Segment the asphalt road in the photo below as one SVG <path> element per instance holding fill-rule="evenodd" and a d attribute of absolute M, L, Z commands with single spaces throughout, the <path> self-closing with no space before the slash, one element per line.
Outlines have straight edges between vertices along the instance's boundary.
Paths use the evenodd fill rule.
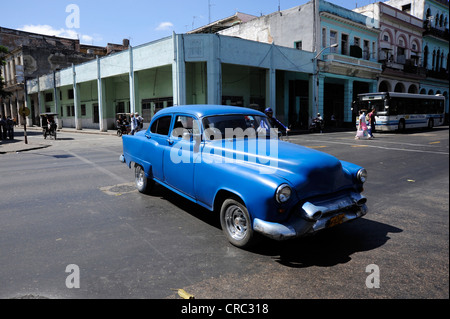
<path fill-rule="evenodd" d="M 120 298 L 179 299 L 175 289 L 183 289 L 198 299 L 256 299 L 394 299 L 403 298 L 436 299 L 449 299 L 449 130 L 445 127 L 426 131 L 414 131 L 404 134 L 378 133 L 373 141 L 354 140 L 354 132 L 297 135 L 289 137 L 289 141 L 320 150 L 365 167 L 370 174 L 364 192 L 368 199 L 369 213 L 362 219 L 327 230 L 315 236 L 281 243 L 267 240 L 251 251 L 240 250 L 229 244 L 222 233 L 218 217 L 157 185 L 151 195 L 140 195 L 133 187 L 133 172 L 119 162 L 121 139 L 113 136 L 63 133 L 48 148 L 26 152 L 0 155 L 0 298 Z M 378 271 L 379 287 L 368 288 L 366 280 L 374 274 L 374 265 Z"/>

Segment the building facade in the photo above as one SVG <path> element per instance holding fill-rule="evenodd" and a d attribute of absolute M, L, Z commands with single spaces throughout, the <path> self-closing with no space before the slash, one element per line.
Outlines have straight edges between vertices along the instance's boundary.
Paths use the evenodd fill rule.
<path fill-rule="evenodd" d="M 173 36 L 139 46 L 129 48 L 128 50 L 68 68 L 27 81 L 27 105 L 34 105 L 42 112 L 50 110 L 59 114 L 60 126 L 73 127 L 77 129 L 94 128 L 102 131 L 114 128 L 117 113 L 128 112 L 137 112 L 142 114 L 147 124 L 159 109 L 174 105 L 197 104 L 224 104 L 251 107 L 262 110 L 268 106 L 278 109 L 280 116 L 283 120 L 288 111 L 289 78 L 295 78 L 309 83 L 313 68 L 312 53 L 284 47 L 214 34 L 173 34 Z M 305 104 L 311 105 L 311 88 L 307 87 Z"/>
<path fill-rule="evenodd" d="M 377 89 L 377 79 L 382 70 L 381 65 L 378 61 L 378 37 L 380 32 L 373 20 L 363 15 L 322 0 L 316 0 L 290 9 L 273 13 L 226 29 L 218 32 L 223 35 L 232 36 L 294 48 L 314 53 L 313 63 L 314 69 L 311 78 L 313 85 L 313 107 L 309 108 L 302 101 L 307 83 L 294 78 L 289 79 L 291 87 L 289 105 L 288 124 L 304 129 L 312 117 L 319 113 L 328 121 L 333 115 L 341 126 L 352 126 L 354 117 L 352 103 L 356 98 L 357 94 L 371 92 Z"/>
<path fill-rule="evenodd" d="M 6 63 L 2 68 L 2 75 L 4 79 L 5 86 L 4 90 L 11 93 L 9 98 L 0 101 L 0 114 L 14 118 L 22 125 L 22 117 L 18 115 L 19 109 L 25 105 L 25 83 L 27 79 L 34 78 L 46 74 L 48 74 L 67 67 L 93 60 L 98 56 L 105 56 L 112 53 L 129 48 L 126 40 L 122 45 L 110 44 L 106 47 L 93 46 L 80 44 L 79 40 L 69 39 L 26 32 L 0 27 L 0 45 L 6 47 L 9 51 L 4 58 Z M 33 103 L 30 106 L 31 113 L 30 124 L 39 125 L 39 111 Z M 45 99 L 50 100 L 49 95 Z"/>
<path fill-rule="evenodd" d="M 422 66 L 422 44 L 423 24 L 421 20 L 403 11 L 380 2 L 371 4 L 354 10 L 376 20 L 377 26 L 380 30 L 378 41 L 379 45 L 379 52 L 378 61 L 382 64 L 383 70 L 379 77 L 378 86 L 378 91 L 383 92 L 398 92 L 419 93 L 421 83 L 426 77 L 426 72 Z"/>
<path fill-rule="evenodd" d="M 413 16 L 421 20 L 423 25 L 422 36 L 422 63 L 420 64 L 425 74 L 425 78 L 420 80 L 419 94 L 443 94 L 446 98 L 446 120 L 448 123 L 449 103 L 449 8 L 449 0 L 391 0 L 384 3 L 389 5 Z"/>
<path fill-rule="evenodd" d="M 352 11 L 322 0 L 312 0 L 306 4 L 260 17 L 238 14 L 215 22 L 186 34 L 178 34 L 88 62 L 59 70 L 27 81 L 27 95 L 25 103 L 39 112 L 52 111 L 60 114 L 60 127 L 113 129 L 117 113 L 138 112 L 143 115 L 147 124 L 159 109 L 174 105 L 197 104 L 220 104 L 250 107 L 262 110 L 271 106 L 279 119 L 294 129 L 306 128 L 313 117 L 319 112 L 328 121 L 333 115 L 341 126 L 353 127 L 355 115 L 352 103 L 360 93 L 390 91 L 448 95 L 448 81 L 440 77 L 448 74 L 448 4 L 432 0 L 415 0 L 408 5 L 407 0 L 392 0 L 396 6 L 378 3 Z M 432 27 L 428 27 L 428 21 L 440 21 Z M 445 109 L 448 114 L 448 98 Z"/>

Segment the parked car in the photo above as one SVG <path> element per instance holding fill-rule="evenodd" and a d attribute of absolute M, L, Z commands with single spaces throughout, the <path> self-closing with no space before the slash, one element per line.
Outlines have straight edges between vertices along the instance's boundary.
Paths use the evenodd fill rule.
<path fill-rule="evenodd" d="M 298 145 L 278 140 L 278 134 L 272 132 L 266 116 L 259 111 L 238 107 L 206 105 L 168 107 L 155 115 L 147 131 L 140 132 L 133 136 L 123 136 L 123 153 L 119 159 L 135 170 L 135 184 L 140 193 L 149 193 L 156 182 L 184 197 L 220 215 L 221 226 L 228 240 L 235 246 L 246 248 L 255 243 L 261 235 L 277 240 L 283 240 L 311 234 L 326 228 L 359 218 L 367 213 L 366 199 L 362 194 L 367 175 L 366 169 L 352 163 L 341 161 L 330 155 Z"/>

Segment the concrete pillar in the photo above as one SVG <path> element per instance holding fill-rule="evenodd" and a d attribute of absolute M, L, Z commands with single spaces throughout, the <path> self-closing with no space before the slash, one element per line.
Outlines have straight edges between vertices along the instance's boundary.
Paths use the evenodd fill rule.
<path fill-rule="evenodd" d="M 276 95 L 276 70 L 272 68 L 271 68 L 266 71 L 266 107 L 270 107 L 274 110 L 275 114 L 276 115 L 280 113 L 279 111 L 277 114 Z M 282 110 L 277 110 L 280 111 Z"/>
<path fill-rule="evenodd" d="M 133 54 L 133 50 L 132 46 L 129 46 L 129 84 L 130 90 L 129 88 L 130 104 L 130 112 L 135 114 L 136 110 L 135 91 L 135 76 L 134 69 Z"/>
<path fill-rule="evenodd" d="M 318 84 L 317 95 L 318 99 L 317 103 L 318 107 L 317 112 L 321 114 L 323 117 L 324 111 L 324 96 L 325 92 L 324 88 L 325 80 L 325 76 L 319 74 L 318 77 Z M 313 118 L 315 118 L 317 114 L 312 114 Z"/>
<path fill-rule="evenodd" d="M 210 46 L 211 49 L 210 54 L 207 60 L 207 103 L 213 105 L 218 105 L 222 104 L 222 68 L 220 56 L 220 46 L 219 35 L 211 38 L 212 42 Z"/>
<path fill-rule="evenodd" d="M 104 98 L 106 95 L 105 84 L 101 76 L 101 66 L 99 57 L 97 55 L 97 79 L 98 101 L 98 105 L 99 111 L 98 109 L 99 119 L 99 129 L 102 133 L 107 131 L 107 124 L 105 119 L 104 121 L 104 111 L 106 104 Z"/>
<path fill-rule="evenodd" d="M 75 122 L 75 129 L 78 130 L 82 130 L 81 113 L 80 89 L 80 86 L 77 84 L 76 79 L 76 69 L 74 64 L 72 65 L 73 75 L 73 82 L 74 102 Z"/>
<path fill-rule="evenodd" d="M 173 34 L 174 58 L 172 66 L 173 90 L 173 99 L 174 105 L 186 105 L 186 69 L 184 55 L 184 43 L 183 35 L 178 35 L 174 33 Z"/>
<path fill-rule="evenodd" d="M 350 124 L 353 120 L 352 108 L 353 98 L 353 91 L 354 81 L 351 79 L 349 79 L 345 81 L 344 86 L 344 122 L 350 122 Z"/>

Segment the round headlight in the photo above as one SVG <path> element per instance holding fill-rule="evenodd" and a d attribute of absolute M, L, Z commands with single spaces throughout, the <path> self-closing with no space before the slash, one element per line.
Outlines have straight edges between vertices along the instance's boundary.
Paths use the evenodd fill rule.
<path fill-rule="evenodd" d="M 283 184 L 279 186 L 276 192 L 276 196 L 275 196 L 278 203 L 284 203 L 288 201 L 292 194 L 292 190 L 290 186 L 286 184 Z"/>
<path fill-rule="evenodd" d="M 362 183 L 366 182 L 367 178 L 367 173 L 366 169 L 360 169 L 357 174 L 358 181 Z"/>

